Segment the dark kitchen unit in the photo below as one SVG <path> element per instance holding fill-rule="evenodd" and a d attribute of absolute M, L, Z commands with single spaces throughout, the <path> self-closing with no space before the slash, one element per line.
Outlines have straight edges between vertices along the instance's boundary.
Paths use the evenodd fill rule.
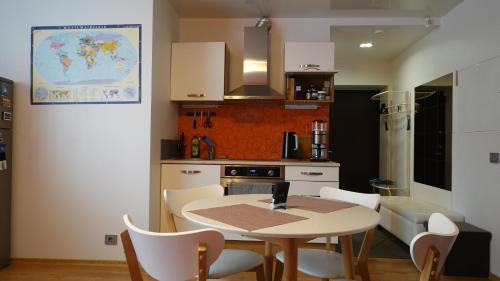
<path fill-rule="evenodd" d="M 10 261 L 10 243 L 11 229 L 10 225 L 11 217 L 11 187 L 12 165 L 12 120 L 13 98 L 13 81 L 5 79 L 0 77 L 0 107 L 1 111 L 0 122 L 0 269 L 8 265 Z"/>

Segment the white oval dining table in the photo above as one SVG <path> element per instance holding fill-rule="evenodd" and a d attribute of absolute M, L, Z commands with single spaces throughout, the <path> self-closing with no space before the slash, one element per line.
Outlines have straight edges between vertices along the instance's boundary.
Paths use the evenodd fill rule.
<path fill-rule="evenodd" d="M 257 207 L 269 209 L 269 204 L 258 200 L 271 199 L 271 194 L 246 194 L 244 195 L 233 195 L 194 201 L 185 205 L 182 209 L 183 216 L 188 220 L 203 226 L 231 232 L 258 239 L 282 246 L 284 253 L 284 280 L 291 281 L 297 281 L 297 254 L 299 245 L 318 237 L 340 236 L 346 276 L 349 279 L 354 279 L 354 272 L 352 242 L 351 235 L 369 230 L 376 227 L 380 219 L 379 213 L 369 208 L 360 205 L 327 213 L 322 213 L 295 208 L 274 211 L 303 217 L 307 219 L 251 231 L 233 226 L 225 223 L 196 214 L 190 211 L 242 204 L 246 204 Z M 269 259 L 272 267 L 272 254 L 266 244 L 266 274 L 267 278 L 271 277 Z"/>

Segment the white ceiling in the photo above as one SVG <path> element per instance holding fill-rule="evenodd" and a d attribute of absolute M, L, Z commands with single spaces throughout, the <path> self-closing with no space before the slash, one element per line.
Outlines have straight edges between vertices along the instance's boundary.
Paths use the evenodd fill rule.
<path fill-rule="evenodd" d="M 336 57 L 349 58 L 354 58 L 364 60 L 372 59 L 381 60 L 390 60 L 394 58 L 417 41 L 435 28 L 435 26 L 427 27 L 422 25 L 418 26 L 336 26 L 332 28 L 332 37 L 335 44 L 335 53 Z M 374 46 L 371 48 L 363 49 L 359 48 L 360 43 L 371 42 Z M 382 30 L 381 34 L 375 34 L 375 30 Z"/>
<path fill-rule="evenodd" d="M 391 60 L 435 28 L 440 22 L 439 18 L 443 16 L 464 0 L 169 0 L 172 4 L 181 18 L 258 18 L 266 15 L 271 18 L 330 18 L 347 17 L 370 18 L 391 18 L 395 22 L 407 22 L 403 25 L 381 26 L 332 26 L 332 38 L 336 45 L 335 57 L 380 60 Z M 359 43 L 367 41 L 373 42 L 374 47 L 369 49 L 359 49 Z M 433 18 L 433 24 L 429 27 L 424 27 L 425 18 Z M 377 29 L 382 29 L 384 33 L 376 35 L 372 32 Z M 371 22 L 367 18 L 367 23 Z"/>
<path fill-rule="evenodd" d="M 181 18 L 248 18 L 266 16 L 270 17 L 291 18 L 314 18 L 337 17 L 441 17 L 447 13 L 464 0 L 169 0 L 173 5 Z"/>

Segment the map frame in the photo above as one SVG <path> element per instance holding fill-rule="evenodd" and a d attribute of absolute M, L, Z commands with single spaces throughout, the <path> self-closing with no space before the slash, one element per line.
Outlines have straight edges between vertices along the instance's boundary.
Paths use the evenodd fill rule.
<path fill-rule="evenodd" d="M 140 104 L 142 99 L 142 24 L 109 24 L 105 25 L 74 25 L 52 26 L 31 26 L 31 42 L 30 65 L 30 99 L 31 105 L 50 105 L 61 104 L 65 105 L 72 104 Z M 131 100 L 115 100 L 111 99 L 102 101 L 101 99 L 83 101 L 77 100 L 60 100 L 38 101 L 34 96 L 35 87 L 34 78 L 35 65 L 34 64 L 36 56 L 34 43 L 36 39 L 36 31 L 43 30 L 52 30 L 56 31 L 65 30 L 71 31 L 72 30 L 106 30 L 110 31 L 114 29 L 135 29 L 138 33 L 137 42 L 131 42 L 137 45 L 137 62 L 135 67 L 137 67 L 136 76 L 134 78 L 137 83 L 136 87 L 138 91 L 135 99 Z M 104 86 L 101 84 L 88 84 L 87 87 L 92 87 L 97 88 Z M 67 88 L 76 87 L 71 85 L 66 85 Z M 105 87 L 116 87 L 111 84 Z M 57 88 L 65 88 L 64 84 Z"/>

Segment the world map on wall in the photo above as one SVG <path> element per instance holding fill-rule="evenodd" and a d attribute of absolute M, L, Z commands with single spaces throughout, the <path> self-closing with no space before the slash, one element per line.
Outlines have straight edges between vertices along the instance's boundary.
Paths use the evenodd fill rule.
<path fill-rule="evenodd" d="M 139 81 L 138 77 L 140 61 L 138 45 L 131 42 L 131 33 L 118 28 L 95 28 L 72 29 L 33 30 L 32 69 L 33 73 L 32 94 L 32 102 L 90 102 L 137 101 L 140 94 Z M 38 34 L 34 31 L 44 31 Z"/>

